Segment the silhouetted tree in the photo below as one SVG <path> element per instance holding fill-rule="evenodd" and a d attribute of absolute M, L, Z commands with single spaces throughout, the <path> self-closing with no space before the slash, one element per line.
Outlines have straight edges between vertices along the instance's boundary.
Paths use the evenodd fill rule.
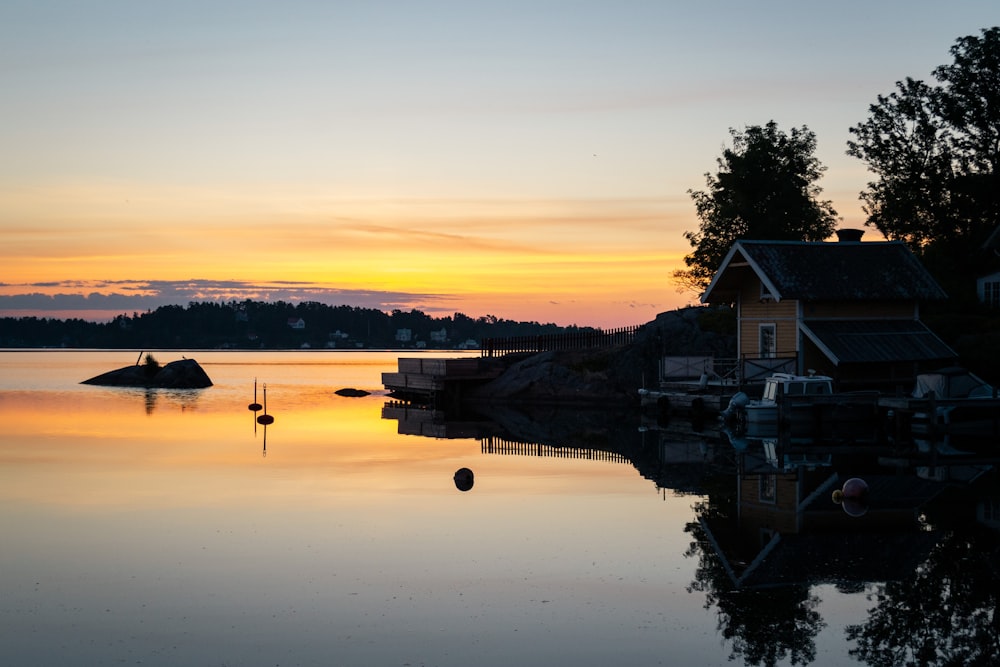
<path fill-rule="evenodd" d="M 980 36 L 961 37 L 950 50 L 953 64 L 938 66 L 932 73 L 935 85 L 908 78 L 896 83 L 896 91 L 878 98 L 869 108 L 869 119 L 849 129 L 854 139 L 848 142 L 847 153 L 864 161 L 876 178 L 861 194 L 868 225 L 875 228 L 889 239 L 905 241 L 953 295 L 972 297 L 969 277 L 985 270 L 996 258 L 984 252 L 983 243 L 1000 225 L 1000 28 L 983 29 Z"/>
<path fill-rule="evenodd" d="M 847 638 L 857 643 L 850 653 L 854 658 L 874 667 L 893 667 L 897 665 L 931 667 L 966 665 L 1000 666 L 1000 571 L 997 559 L 1000 554 L 1000 543 L 995 532 L 981 527 L 974 531 L 968 529 L 948 535 L 931 554 L 927 561 L 906 579 L 874 586 L 868 597 L 875 603 L 865 622 L 846 627 Z"/>
<path fill-rule="evenodd" d="M 687 269 L 674 271 L 673 278 L 682 290 L 703 291 L 735 241 L 745 239 L 822 241 L 833 233 L 837 215 L 830 202 L 818 200 L 821 190 L 816 183 L 826 169 L 815 156 L 816 136 L 806 127 L 794 128 L 787 134 L 779 130 L 775 122 L 771 121 L 763 126 L 750 126 L 741 132 L 730 129 L 733 143 L 718 160 L 719 171 L 716 175 L 706 174 L 707 191 L 688 191 L 694 201 L 700 224 L 699 230 L 683 233 L 695 250 L 684 258 Z"/>
<path fill-rule="evenodd" d="M 520 336 L 578 331 L 582 328 L 506 320 L 493 317 L 475 319 L 457 312 L 453 317 L 435 318 L 415 309 L 408 312 L 396 310 L 389 314 L 376 309 L 328 305 L 311 301 L 294 304 L 281 301 L 270 303 L 245 300 L 228 302 L 190 302 L 188 306 L 168 305 L 143 313 L 121 314 L 104 323 L 31 317 L 0 319 L 0 347 L 85 347 L 114 349 L 129 348 L 147 349 L 166 348 L 226 348 L 279 349 L 298 348 L 307 343 L 312 347 L 324 347 L 336 330 L 348 336 L 347 342 L 337 336 L 337 346 L 391 349 L 401 347 L 394 338 L 397 328 L 411 328 L 418 340 L 429 341 L 429 333 L 445 327 L 452 344 L 471 338 L 480 341 L 488 337 Z M 289 327 L 289 317 L 305 319 L 306 328 L 297 330 Z"/>

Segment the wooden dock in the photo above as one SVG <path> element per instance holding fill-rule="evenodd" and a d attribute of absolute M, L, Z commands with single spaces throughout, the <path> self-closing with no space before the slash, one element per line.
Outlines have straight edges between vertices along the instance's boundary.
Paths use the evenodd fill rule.
<path fill-rule="evenodd" d="M 398 358 L 397 372 L 382 373 L 382 383 L 392 396 L 399 398 L 429 403 L 438 403 L 443 400 L 452 401 L 460 399 L 466 389 L 485 383 L 499 376 L 503 369 L 503 365 L 480 357 L 460 358 Z"/>
<path fill-rule="evenodd" d="M 877 440 L 886 437 L 897 443 L 912 442 L 916 439 L 935 441 L 949 435 L 973 436 L 992 440 L 1000 448 L 1000 399 L 937 399 L 932 396 L 921 398 L 883 395 L 875 391 L 859 391 L 839 394 L 812 396 L 797 410 L 799 422 L 792 422 L 800 432 L 813 433 L 826 437 L 834 435 L 858 438 L 858 428 L 869 424 L 875 428 Z M 792 415 L 789 406 L 792 400 L 802 400 L 798 397 L 785 397 L 779 404 L 779 423 L 788 424 Z M 957 420 L 943 421 L 938 417 L 938 409 L 950 407 L 960 410 L 961 414 Z"/>

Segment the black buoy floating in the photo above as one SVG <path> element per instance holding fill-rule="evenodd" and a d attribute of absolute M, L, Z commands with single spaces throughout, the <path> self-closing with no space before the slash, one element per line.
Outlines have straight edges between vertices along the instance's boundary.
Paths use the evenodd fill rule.
<path fill-rule="evenodd" d="M 265 413 L 257 417 L 257 422 L 265 426 L 273 423 L 275 418 L 267 413 L 266 400 L 266 383 L 263 386 L 263 402 L 264 400 L 263 411 Z"/>
<path fill-rule="evenodd" d="M 457 489 L 463 492 L 469 491 L 474 486 L 474 473 L 469 468 L 463 467 L 456 471 L 453 478 Z"/>
<path fill-rule="evenodd" d="M 257 402 L 257 381 L 255 377 L 254 384 L 254 401 L 248 405 L 248 409 L 254 412 L 260 411 L 262 408 L 261 404 Z"/>

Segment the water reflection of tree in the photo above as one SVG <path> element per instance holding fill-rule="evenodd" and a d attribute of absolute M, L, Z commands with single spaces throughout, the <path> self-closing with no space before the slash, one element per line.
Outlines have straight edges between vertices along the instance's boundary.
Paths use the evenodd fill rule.
<path fill-rule="evenodd" d="M 865 622 L 846 627 L 847 638 L 858 643 L 849 653 L 855 658 L 875 667 L 903 665 L 923 667 L 969 665 L 1000 665 L 1000 573 L 997 560 L 1000 555 L 1000 541 L 996 533 L 981 529 L 953 532 L 944 538 L 924 564 L 905 580 L 878 585 L 867 596 L 876 603 Z"/>
<path fill-rule="evenodd" d="M 684 555 L 699 558 L 694 581 L 688 588 L 689 592 L 702 592 L 705 596 L 705 609 L 717 608 L 717 629 L 731 646 L 731 660 L 740 659 L 748 665 L 764 665 L 771 667 L 785 661 L 792 665 L 806 665 L 814 661 L 816 653 L 815 638 L 826 625 L 817 610 L 820 598 L 810 593 L 808 584 L 752 590 L 734 588 L 726 566 L 707 543 L 708 537 L 700 523 L 689 523 L 685 529 L 695 538 Z M 719 496 L 709 496 L 717 498 L 694 506 L 696 515 L 704 518 L 726 518 L 735 507 L 735 502 L 719 501 Z"/>

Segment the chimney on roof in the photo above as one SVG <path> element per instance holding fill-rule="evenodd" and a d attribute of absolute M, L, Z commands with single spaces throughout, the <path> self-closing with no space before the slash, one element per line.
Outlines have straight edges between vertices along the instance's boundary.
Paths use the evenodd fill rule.
<path fill-rule="evenodd" d="M 836 232 L 838 238 L 838 242 L 861 242 L 865 230 L 859 229 L 853 229 L 847 228 L 845 229 L 838 229 Z"/>

